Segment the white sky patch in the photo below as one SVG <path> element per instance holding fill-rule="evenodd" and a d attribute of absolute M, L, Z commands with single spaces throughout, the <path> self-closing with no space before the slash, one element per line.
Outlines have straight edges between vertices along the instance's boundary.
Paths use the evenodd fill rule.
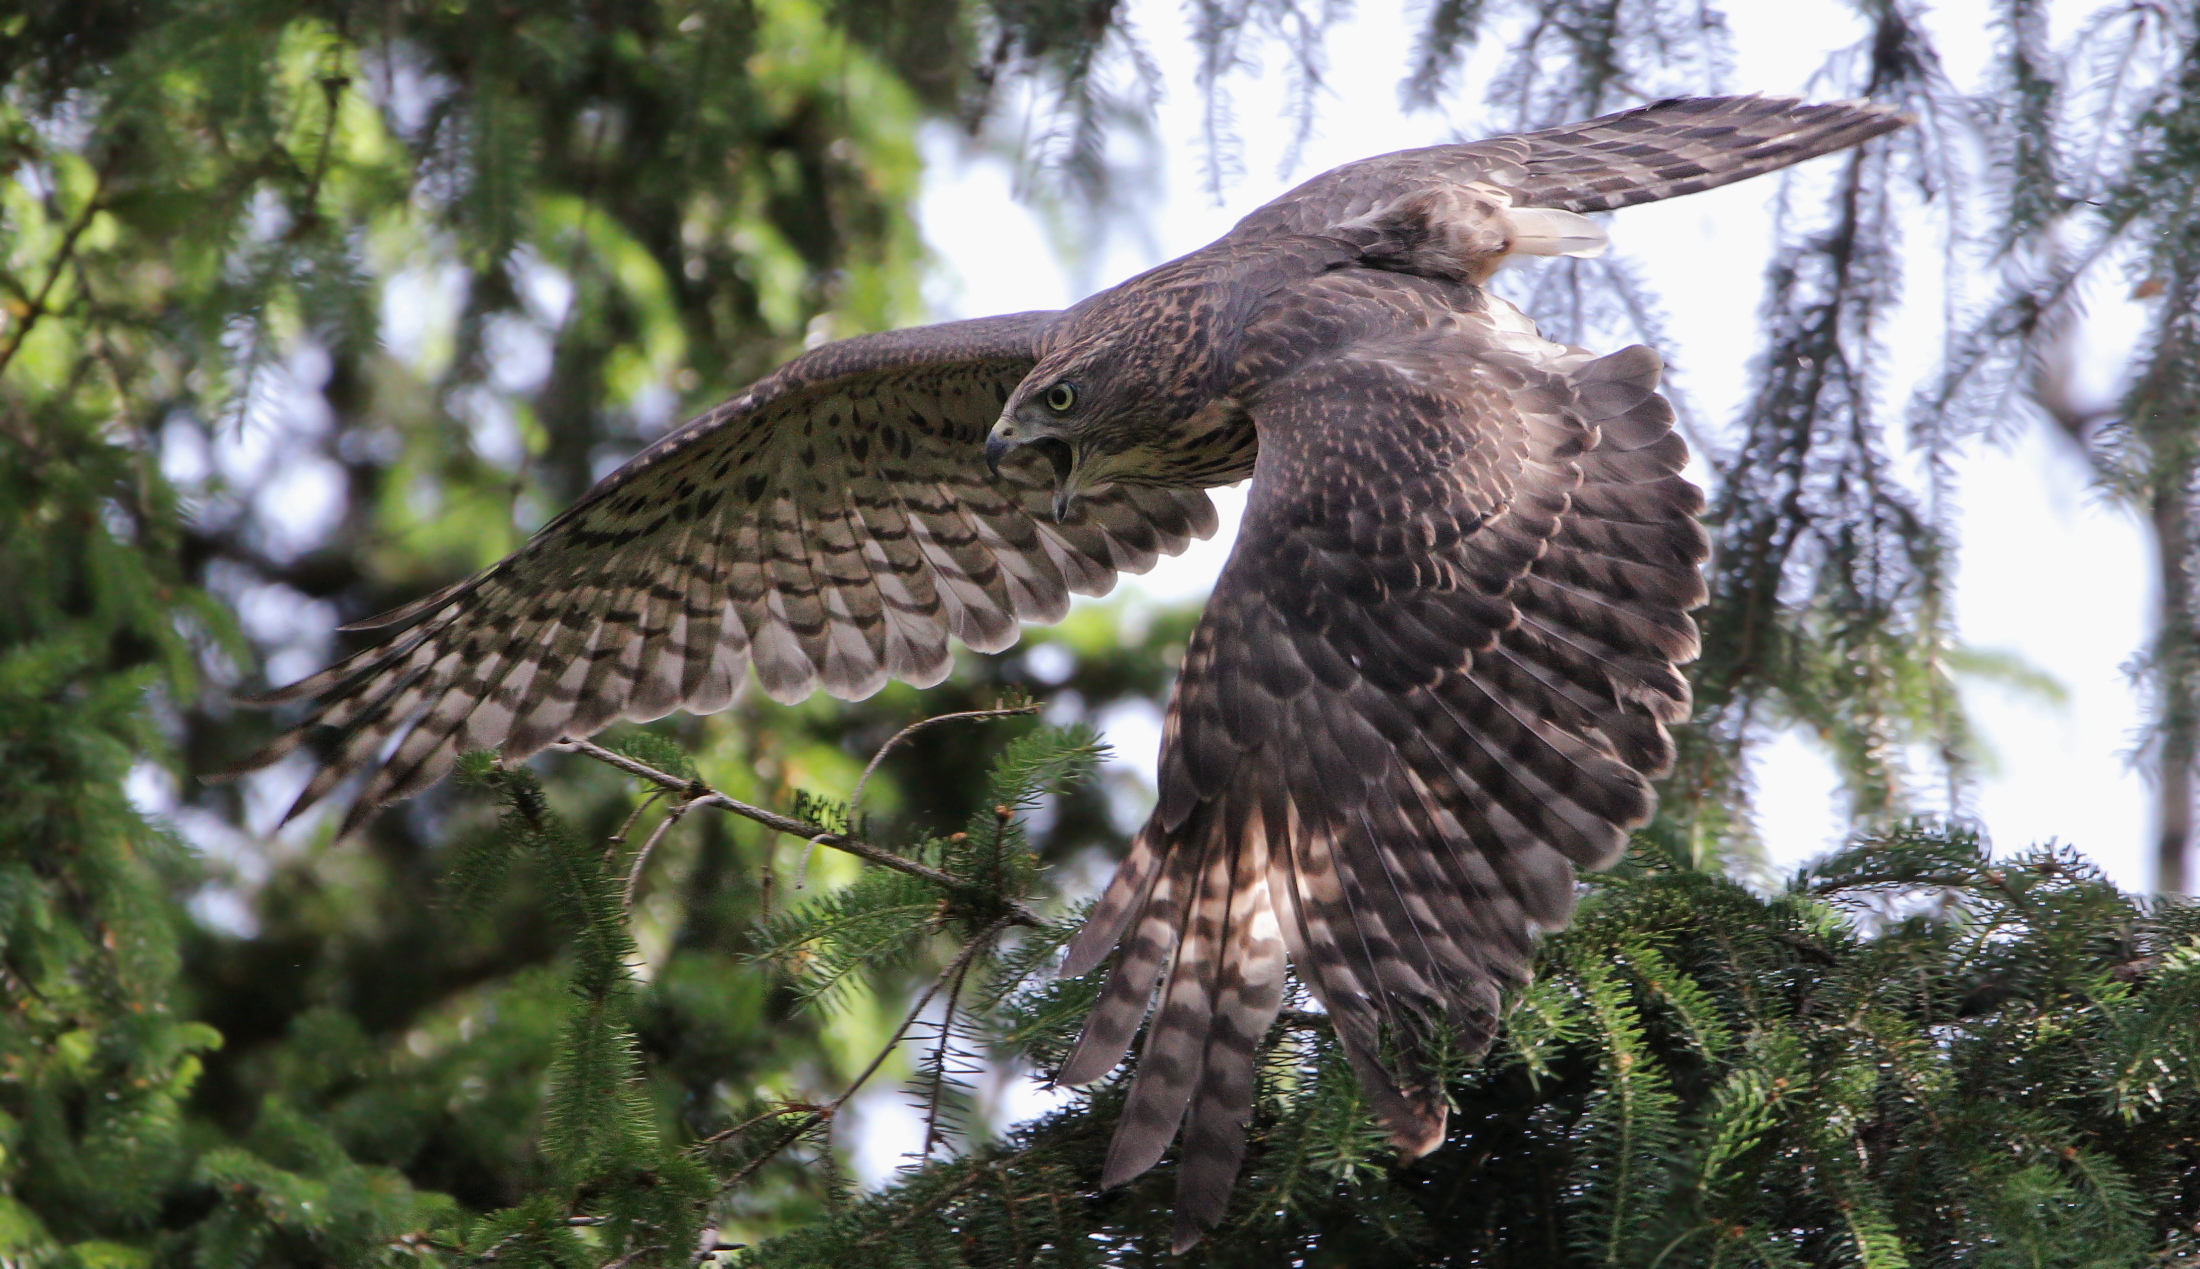
<path fill-rule="evenodd" d="M 425 374 L 448 353 L 464 299 L 465 271 L 454 264 L 436 268 L 415 268 L 397 271 L 383 287 L 379 327 L 385 347 L 396 359 L 422 367 Z"/>
<path fill-rule="evenodd" d="M 512 277 L 518 294 L 531 316 L 546 329 L 555 330 L 562 326 L 574 298 L 574 286 L 567 273 L 544 262 L 531 245 L 525 245 L 513 254 Z"/>
<path fill-rule="evenodd" d="M 897 1173 L 911 1162 L 910 1155 L 922 1145 L 923 1118 L 910 1103 L 908 1089 L 896 1083 L 883 1083 L 876 1087 L 869 1087 L 851 1100 L 842 1115 L 847 1126 L 838 1136 L 840 1144 L 848 1151 L 850 1167 L 863 1189 L 878 1189 L 893 1180 Z"/>
<path fill-rule="evenodd" d="M 254 500 L 262 522 L 269 526 L 266 547 L 278 559 L 290 559 L 321 544 L 342 520 L 346 508 L 348 483 L 341 467 L 325 458 L 296 456 L 269 473 L 257 490 Z"/>
<path fill-rule="evenodd" d="M 490 367 L 489 382 L 500 391 L 515 394 L 528 394 L 539 388 L 549 375 L 553 358 L 553 342 L 548 330 L 531 317 L 500 313 L 488 319 L 483 334 L 485 349 Z"/>

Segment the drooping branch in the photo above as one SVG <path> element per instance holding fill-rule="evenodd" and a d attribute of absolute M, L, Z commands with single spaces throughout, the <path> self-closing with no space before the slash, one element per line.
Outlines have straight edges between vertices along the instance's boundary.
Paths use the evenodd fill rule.
<path fill-rule="evenodd" d="M 1784 195 L 1779 221 L 1786 242 L 1770 268 L 1762 321 L 1767 333 L 1738 442 L 1721 458 L 1709 521 L 1714 535 L 1711 601 L 1700 614 L 1705 650 L 1695 670 L 1698 721 L 1681 736 L 1682 760 L 1667 788 L 1673 817 L 1692 834 L 1691 856 L 1721 840 L 1746 844 L 1748 750 L 1767 723 L 1801 723 L 1832 747 L 1853 814 L 1865 820 L 1900 814 L 1912 804 L 1905 759 L 1915 744 L 1939 754 L 1952 807 L 1962 790 L 1969 730 L 1948 682 L 1943 650 L 1954 635 L 1945 598 L 1950 557 L 1936 502 L 1920 497 L 1901 480 L 1876 408 L 1878 378 L 1886 359 L 1884 318 L 1901 296 L 1900 221 L 1894 187 L 1912 178 L 1923 196 L 1937 189 L 1938 153 L 1949 145 L 1930 106 L 1943 88 L 1927 37 L 1900 5 L 1874 5 L 1875 31 L 1852 52 L 1866 72 L 1855 86 L 1875 100 L 1906 105 L 1922 118 L 1918 128 L 1846 154 L 1829 197 Z M 1788 206 L 1827 208 L 1824 221 L 1807 227 L 1788 223 Z"/>

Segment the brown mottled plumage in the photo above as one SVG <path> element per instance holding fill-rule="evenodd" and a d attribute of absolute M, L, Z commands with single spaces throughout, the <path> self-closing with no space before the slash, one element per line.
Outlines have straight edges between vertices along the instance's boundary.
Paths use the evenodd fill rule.
<path fill-rule="evenodd" d="M 1685 719 L 1705 542 L 1654 352 L 1638 346 L 1604 357 L 1553 344 L 1480 286 L 1508 254 L 1594 254 L 1603 233 L 1580 215 L 1724 185 L 1901 127 L 1880 107 L 1750 97 L 1670 101 L 1546 132 L 1383 155 L 1325 173 L 1252 213 L 1220 241 L 1058 313 L 1023 314 L 849 340 L 814 351 L 648 448 L 493 569 L 364 625 L 403 632 L 268 699 L 314 701 L 311 715 L 239 769 L 263 766 L 314 741 L 323 762 L 298 807 L 367 772 L 347 830 L 371 807 L 424 789 L 471 748 L 518 758 L 615 721 L 728 705 L 748 665 L 774 699 L 868 695 L 891 677 L 928 685 L 946 674 L 948 634 L 984 651 L 1009 645 L 1020 621 L 1058 619 L 1071 592 L 1098 593 L 1214 528 L 1204 488 L 1253 476 L 1242 533 L 1192 639 L 1166 721 L 1158 806 L 1069 952 L 1063 973 L 1086 974 L 1116 951 L 1105 990 L 1058 1079 L 1083 1083 L 1112 1070 L 1155 1008 L 1102 1182 L 1112 1187 L 1154 1166 L 1181 1129 L 1177 1245 L 1186 1248 L 1222 1217 L 1245 1149 L 1257 1044 L 1279 1010 L 1287 956 L 1326 1011 L 1401 1152 L 1434 1149 L 1446 1122 L 1434 1055 L 1486 1044 L 1505 989 L 1526 977 L 1534 934 L 1569 919 L 1575 867 L 1607 867 L 1653 806 L 1649 781 L 1672 760 L 1665 725 Z"/>

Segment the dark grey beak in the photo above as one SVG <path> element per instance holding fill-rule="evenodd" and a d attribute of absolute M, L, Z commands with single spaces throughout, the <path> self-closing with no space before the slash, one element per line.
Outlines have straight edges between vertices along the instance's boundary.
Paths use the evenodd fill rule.
<path fill-rule="evenodd" d="M 1014 447 L 1014 443 L 995 436 L 989 435 L 984 448 L 985 460 L 991 474 L 997 479 L 1000 474 L 1000 463 Z"/>

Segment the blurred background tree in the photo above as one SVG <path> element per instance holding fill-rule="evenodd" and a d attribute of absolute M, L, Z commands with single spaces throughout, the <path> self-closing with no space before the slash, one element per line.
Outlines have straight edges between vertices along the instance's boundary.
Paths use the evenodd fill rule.
<path fill-rule="evenodd" d="M 300 769 L 212 788 L 196 779 L 251 749 L 272 723 L 227 701 L 349 650 L 333 629 L 486 565 L 646 440 L 812 342 L 921 320 L 917 127 L 941 118 L 981 136 L 1009 117 L 1043 194 L 1094 226 L 1135 192 L 1110 176 L 1108 139 L 1136 126 L 1152 79 L 1122 5 L 912 0 L 578 3 L 33 0 L 0 16 L 0 580 L 0 1226 L 0 1255 L 28 1263 L 340 1264 L 443 1255 L 414 1234 L 538 1198 L 570 1162 L 544 1147 L 540 1104 L 568 1023 L 575 943 L 544 855 L 524 853 L 470 905 L 448 879 L 498 840 L 493 798 L 442 788 L 336 845 L 324 820 L 273 831 Z M 1718 561 L 1698 691 L 1705 710 L 1645 847 L 1669 863 L 1714 868 L 1748 844 L 1747 754 L 1773 724 L 1799 719 L 1832 744 L 1859 820 L 1887 823 L 1911 807 L 1916 752 L 1959 779 L 1970 739 L 1952 694 L 1946 526 L 1899 481 L 1870 383 L 1900 247 L 1894 190 L 1966 188 L 1988 214 L 2008 294 L 1955 339 L 1946 386 L 1916 428 L 1930 470 L 2014 398 L 2034 400 L 2081 438 L 2157 527 L 2166 586 L 2154 654 L 2165 886 L 2177 888 L 2200 720 L 2190 569 L 2200 235 L 2200 23 L 2189 3 L 2111 7 L 2052 49 L 2037 5 L 2005 0 L 2000 90 L 1957 99 L 1910 9 L 1866 2 L 1867 41 L 1835 56 L 1828 90 L 1903 103 L 1925 122 L 1896 143 L 1845 159 L 1837 199 L 1783 223 L 1755 396 L 1733 444 L 1712 454 Z M 664 1139 L 707 1138 L 744 1108 L 826 1095 L 859 1075 L 954 948 L 863 966 L 835 1013 L 803 1009 L 787 980 L 752 962 L 759 922 L 854 881 L 860 866 L 741 820 L 700 815 L 665 837 L 634 896 L 632 1036 Z M 798 789 L 845 798 L 870 753 L 907 722 L 1029 691 L 1061 725 L 1164 693 L 1191 611 L 1101 604 L 930 691 L 784 709 L 759 701 L 661 727 L 715 787 L 752 803 L 796 809 Z M 1490 98 L 1509 125 L 1577 117 L 1715 80 L 1723 53 L 1717 10 L 1660 0 L 1438 2 L 1399 71 L 1426 101 L 1448 93 L 1477 37 L 1504 43 Z M 2053 372 L 2079 276 L 2135 258 L 2163 299 L 2129 397 L 2104 414 L 2069 408 Z M 1029 723 L 930 728 L 893 751 L 861 808 L 899 834 L 957 826 L 989 796 L 989 768 Z M 1280 42 L 1314 83 L 1328 10 L 1259 0 L 1197 7 L 1213 155 L 1228 157 L 1228 77 L 1263 40 Z M 1139 811 L 1130 777 L 1039 801 L 1030 845 L 1074 891 Z M 1620 265 L 1539 273 L 1530 305 L 1563 338 L 1643 328 L 1655 306 Z M 804 1225 L 835 1199 L 815 1151 L 760 1168 L 719 1214 L 731 1242 Z M 579 841 L 614 839 L 635 804 L 630 782 L 597 764 L 548 760 L 549 803 Z M 1997 161 L 1965 176 L 1957 153 L 1982 144 Z"/>

